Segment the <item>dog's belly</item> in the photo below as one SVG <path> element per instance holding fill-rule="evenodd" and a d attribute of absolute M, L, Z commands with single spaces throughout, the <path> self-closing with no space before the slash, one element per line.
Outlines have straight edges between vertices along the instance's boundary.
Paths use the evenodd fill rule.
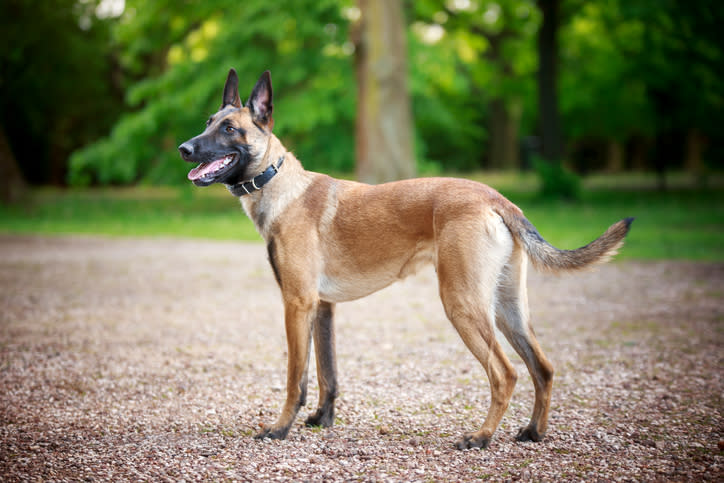
<path fill-rule="evenodd" d="M 320 276 L 318 282 L 318 291 L 321 300 L 334 303 L 355 300 L 373 293 L 386 287 L 395 282 L 415 273 L 424 266 L 434 262 L 434 252 L 432 243 L 419 243 L 410 256 L 406 257 L 396 257 L 358 269 L 342 271 L 334 274 L 325 270 Z"/>

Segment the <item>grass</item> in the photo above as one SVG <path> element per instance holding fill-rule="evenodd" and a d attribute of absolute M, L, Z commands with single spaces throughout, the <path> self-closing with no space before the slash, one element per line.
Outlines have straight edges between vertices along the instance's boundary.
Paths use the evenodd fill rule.
<path fill-rule="evenodd" d="M 548 241 L 560 248 L 576 248 L 596 238 L 611 224 L 625 217 L 637 217 L 619 259 L 674 259 L 724 261 L 724 191 L 718 187 L 694 188 L 684 178 L 673 177 L 669 192 L 654 191 L 655 179 L 650 176 L 599 176 L 585 179 L 582 200 L 575 202 L 541 199 L 536 195 L 537 181 L 531 174 L 477 174 L 470 177 L 494 186 L 525 211 L 526 215 Z M 22 203 L 9 206 L 0 204 L 0 233 L 51 235 L 80 234 L 131 237 L 173 237 L 260 241 L 259 237 L 237 201 L 220 185 L 202 189 L 189 186 L 178 188 L 153 188 L 147 187 L 68 190 L 45 188 L 33 190 Z"/>
<path fill-rule="evenodd" d="M 203 190 L 190 187 L 176 188 L 151 188 L 147 187 L 70 190 L 44 188 L 33 191 L 24 202 L 11 206 L 0 205 L 0 233 L 27 233 L 47 235 L 73 234 L 139 237 L 158 237 L 163 236 L 228 240 L 260 240 L 253 225 L 244 214 L 239 202 L 234 200 L 222 186 L 215 186 Z"/>
<path fill-rule="evenodd" d="M 632 216 L 636 218 L 621 254 L 621 258 L 651 259 L 724 260 L 724 192 L 712 190 L 691 190 L 662 193 L 658 192 L 601 190 L 584 192 L 581 202 L 569 203 L 558 201 L 536 202 L 535 198 L 519 195 L 516 201 L 544 237 L 559 248 L 575 248 L 589 242 L 601 234 L 606 227 L 624 217 Z"/>

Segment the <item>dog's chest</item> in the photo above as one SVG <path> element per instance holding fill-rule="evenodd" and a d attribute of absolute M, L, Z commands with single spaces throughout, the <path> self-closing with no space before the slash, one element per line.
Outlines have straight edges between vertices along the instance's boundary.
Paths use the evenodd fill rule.
<path fill-rule="evenodd" d="M 270 229 L 278 218 L 306 187 L 306 183 L 302 183 L 285 190 L 277 190 L 272 193 L 272 189 L 267 188 L 267 193 L 259 192 L 258 196 L 244 196 L 240 198 L 241 204 L 244 211 L 248 218 L 252 220 L 258 232 L 264 239 L 268 241 Z"/>

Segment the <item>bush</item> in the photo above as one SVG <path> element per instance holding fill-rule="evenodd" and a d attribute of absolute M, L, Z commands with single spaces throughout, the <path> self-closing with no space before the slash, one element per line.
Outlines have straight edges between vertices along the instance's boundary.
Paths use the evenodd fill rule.
<path fill-rule="evenodd" d="M 541 196 L 548 199 L 553 198 L 569 200 L 577 200 L 580 196 L 581 181 L 579 176 L 563 166 L 562 162 L 548 161 L 540 157 L 533 157 L 533 166 L 541 181 Z"/>

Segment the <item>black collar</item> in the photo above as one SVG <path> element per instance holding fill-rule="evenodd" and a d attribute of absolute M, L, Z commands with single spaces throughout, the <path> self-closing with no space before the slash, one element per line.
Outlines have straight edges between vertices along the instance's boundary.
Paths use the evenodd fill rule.
<path fill-rule="evenodd" d="M 259 190 L 273 178 L 278 172 L 283 163 L 286 153 L 284 153 L 277 162 L 276 165 L 272 164 L 261 174 L 248 181 L 244 181 L 234 185 L 227 185 L 228 190 L 235 196 L 240 197 L 255 191 Z"/>

